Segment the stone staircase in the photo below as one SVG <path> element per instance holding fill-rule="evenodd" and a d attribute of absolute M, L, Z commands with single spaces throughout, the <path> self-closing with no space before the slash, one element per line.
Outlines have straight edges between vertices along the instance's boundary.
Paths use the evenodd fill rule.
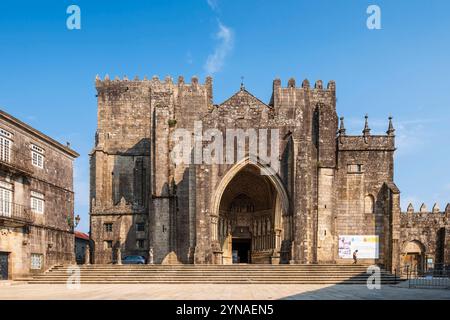
<path fill-rule="evenodd" d="M 267 265 L 242 264 L 238 265 L 84 265 L 80 266 L 80 281 L 84 284 L 125 284 L 142 283 L 189 284 L 198 283 L 221 284 L 365 284 L 369 275 L 366 271 L 368 266 L 358 265 Z M 42 274 L 37 275 L 27 281 L 32 284 L 65 284 L 71 275 L 70 266 L 57 266 Z M 393 284 L 399 282 L 399 279 L 381 269 L 381 284 Z"/>

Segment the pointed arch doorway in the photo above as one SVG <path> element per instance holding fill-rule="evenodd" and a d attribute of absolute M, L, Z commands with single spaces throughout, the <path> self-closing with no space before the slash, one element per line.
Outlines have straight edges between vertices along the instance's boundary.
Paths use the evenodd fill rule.
<path fill-rule="evenodd" d="M 275 264 L 280 263 L 280 252 L 282 241 L 291 237 L 288 197 L 280 179 L 275 173 L 267 175 L 261 174 L 266 168 L 258 163 L 251 163 L 247 158 L 233 166 L 222 179 L 213 198 L 212 219 L 211 225 L 213 238 L 221 258 L 217 263 L 229 264 L 238 263 Z"/>

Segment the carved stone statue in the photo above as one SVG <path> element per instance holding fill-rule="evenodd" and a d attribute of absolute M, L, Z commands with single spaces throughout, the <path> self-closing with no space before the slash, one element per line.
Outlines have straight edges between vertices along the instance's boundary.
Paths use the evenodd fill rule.
<path fill-rule="evenodd" d="M 154 247 L 150 247 L 148 257 L 148 264 L 154 264 L 153 248 Z"/>
<path fill-rule="evenodd" d="M 122 265 L 121 249 L 120 244 L 117 249 L 117 263 L 118 265 Z"/>
<path fill-rule="evenodd" d="M 85 250 L 85 259 L 84 263 L 85 265 L 89 265 L 90 263 L 90 249 L 89 244 L 87 244 Z"/>

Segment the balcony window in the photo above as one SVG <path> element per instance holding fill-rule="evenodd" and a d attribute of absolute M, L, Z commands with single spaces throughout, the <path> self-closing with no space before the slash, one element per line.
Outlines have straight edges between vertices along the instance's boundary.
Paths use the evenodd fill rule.
<path fill-rule="evenodd" d="M 13 196 L 12 185 L 8 183 L 4 182 L 0 182 L 0 215 L 3 216 L 10 217 L 12 213 L 12 202 Z"/>
<path fill-rule="evenodd" d="M 37 167 L 42 168 L 43 168 L 44 158 L 44 154 L 43 156 L 44 151 L 43 149 L 35 145 L 33 145 L 31 146 L 32 152 L 31 150 L 32 160 L 32 164 Z"/>
<path fill-rule="evenodd" d="M 12 141 L 2 135 L 0 135 L 0 161 L 6 162 L 10 162 L 11 161 L 10 156 L 11 158 L 11 153 Z M 3 131 L 5 130 L 0 130 Z"/>
<path fill-rule="evenodd" d="M 35 213 L 43 214 L 44 212 L 44 195 L 41 193 L 33 191 L 31 191 L 31 210 Z"/>

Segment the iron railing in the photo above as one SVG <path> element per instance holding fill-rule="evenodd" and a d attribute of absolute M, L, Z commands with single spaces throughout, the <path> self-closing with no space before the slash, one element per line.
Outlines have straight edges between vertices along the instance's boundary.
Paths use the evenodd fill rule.
<path fill-rule="evenodd" d="M 406 265 L 400 269 L 399 276 L 403 279 L 407 280 L 409 288 L 443 288 L 450 289 L 450 265 L 441 263 L 436 263 L 428 265 L 422 266 L 413 265 L 415 266 Z"/>
<path fill-rule="evenodd" d="M 32 161 L 31 156 L 31 151 L 26 152 L 26 150 L 15 148 L 14 147 L 0 154 L 0 165 L 11 170 L 16 170 L 26 174 L 32 174 L 34 170 L 33 169 Z"/>
<path fill-rule="evenodd" d="M 16 203 L 5 201 L 0 201 L 0 219 L 5 220 L 17 221 L 26 222 L 31 222 L 32 218 L 31 212 L 30 208 Z"/>

